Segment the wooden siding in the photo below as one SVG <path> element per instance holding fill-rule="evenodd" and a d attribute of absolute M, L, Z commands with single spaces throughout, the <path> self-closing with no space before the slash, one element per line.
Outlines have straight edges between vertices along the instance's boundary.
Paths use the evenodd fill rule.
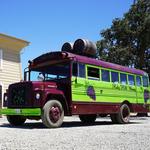
<path fill-rule="evenodd" d="M 20 58 L 20 54 L 16 52 L 9 50 L 4 50 L 3 48 L 3 65 L 1 70 L 0 71 L 0 79 L 3 85 L 3 92 L 5 92 L 9 85 L 9 84 L 20 81 L 21 79 L 21 69 Z"/>

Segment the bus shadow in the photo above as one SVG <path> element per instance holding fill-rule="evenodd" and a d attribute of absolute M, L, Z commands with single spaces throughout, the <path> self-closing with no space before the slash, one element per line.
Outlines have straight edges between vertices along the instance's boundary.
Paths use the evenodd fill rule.
<path fill-rule="evenodd" d="M 110 125 L 114 126 L 115 125 L 120 126 L 132 124 L 142 124 L 142 122 L 135 122 L 133 121 L 127 124 L 114 124 L 110 121 L 96 121 L 95 123 L 89 124 L 85 124 L 79 121 L 66 121 L 68 122 L 63 122 L 62 126 L 59 128 L 73 128 L 84 127 L 99 126 L 109 126 L 107 125 L 111 126 Z M 26 129 L 49 129 L 43 125 L 42 122 L 28 122 L 23 125 L 19 126 L 13 126 L 8 123 L 1 124 L 0 127 L 7 128 Z"/>

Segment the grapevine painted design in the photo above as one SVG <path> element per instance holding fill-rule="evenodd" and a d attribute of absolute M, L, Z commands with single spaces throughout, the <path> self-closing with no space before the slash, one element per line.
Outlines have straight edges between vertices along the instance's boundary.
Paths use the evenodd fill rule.
<path fill-rule="evenodd" d="M 95 101 L 96 100 L 96 96 L 95 91 L 93 86 L 88 86 L 87 90 L 87 94 L 91 99 Z"/>

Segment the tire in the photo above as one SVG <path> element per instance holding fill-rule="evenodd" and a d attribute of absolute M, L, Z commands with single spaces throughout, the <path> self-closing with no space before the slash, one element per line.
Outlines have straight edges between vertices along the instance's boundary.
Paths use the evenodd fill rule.
<path fill-rule="evenodd" d="M 24 124 L 26 120 L 27 119 L 23 116 L 12 115 L 8 115 L 7 118 L 8 122 L 13 126 L 19 126 Z"/>
<path fill-rule="evenodd" d="M 111 115 L 111 119 L 113 123 L 125 124 L 129 123 L 130 119 L 130 109 L 128 105 L 126 104 L 122 104 L 120 108 L 119 113 L 115 114 L 111 114 L 110 117 Z"/>
<path fill-rule="evenodd" d="M 51 128 L 56 128 L 61 126 L 63 122 L 64 116 L 64 110 L 61 103 L 57 100 L 50 100 L 44 105 L 41 117 L 43 123 L 46 127 Z"/>
<path fill-rule="evenodd" d="M 97 117 L 97 115 L 95 114 L 91 114 L 89 115 L 79 115 L 79 117 L 82 123 L 89 123 L 87 124 L 91 123 L 94 123 Z"/>
<path fill-rule="evenodd" d="M 112 121 L 112 123 L 117 124 L 115 123 L 119 123 L 118 122 L 116 118 L 116 114 L 110 114 L 110 117 Z"/>

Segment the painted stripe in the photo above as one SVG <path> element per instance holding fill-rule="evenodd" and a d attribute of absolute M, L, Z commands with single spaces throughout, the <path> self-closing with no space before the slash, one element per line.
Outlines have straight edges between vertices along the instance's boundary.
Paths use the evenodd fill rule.
<path fill-rule="evenodd" d="M 34 109 L 27 108 L 21 109 L 17 108 L 19 109 L 11 108 L 3 108 L 5 109 L 0 109 L 0 115 L 16 115 L 31 116 L 40 116 L 41 114 L 41 109 L 39 108 L 32 108 Z"/>

